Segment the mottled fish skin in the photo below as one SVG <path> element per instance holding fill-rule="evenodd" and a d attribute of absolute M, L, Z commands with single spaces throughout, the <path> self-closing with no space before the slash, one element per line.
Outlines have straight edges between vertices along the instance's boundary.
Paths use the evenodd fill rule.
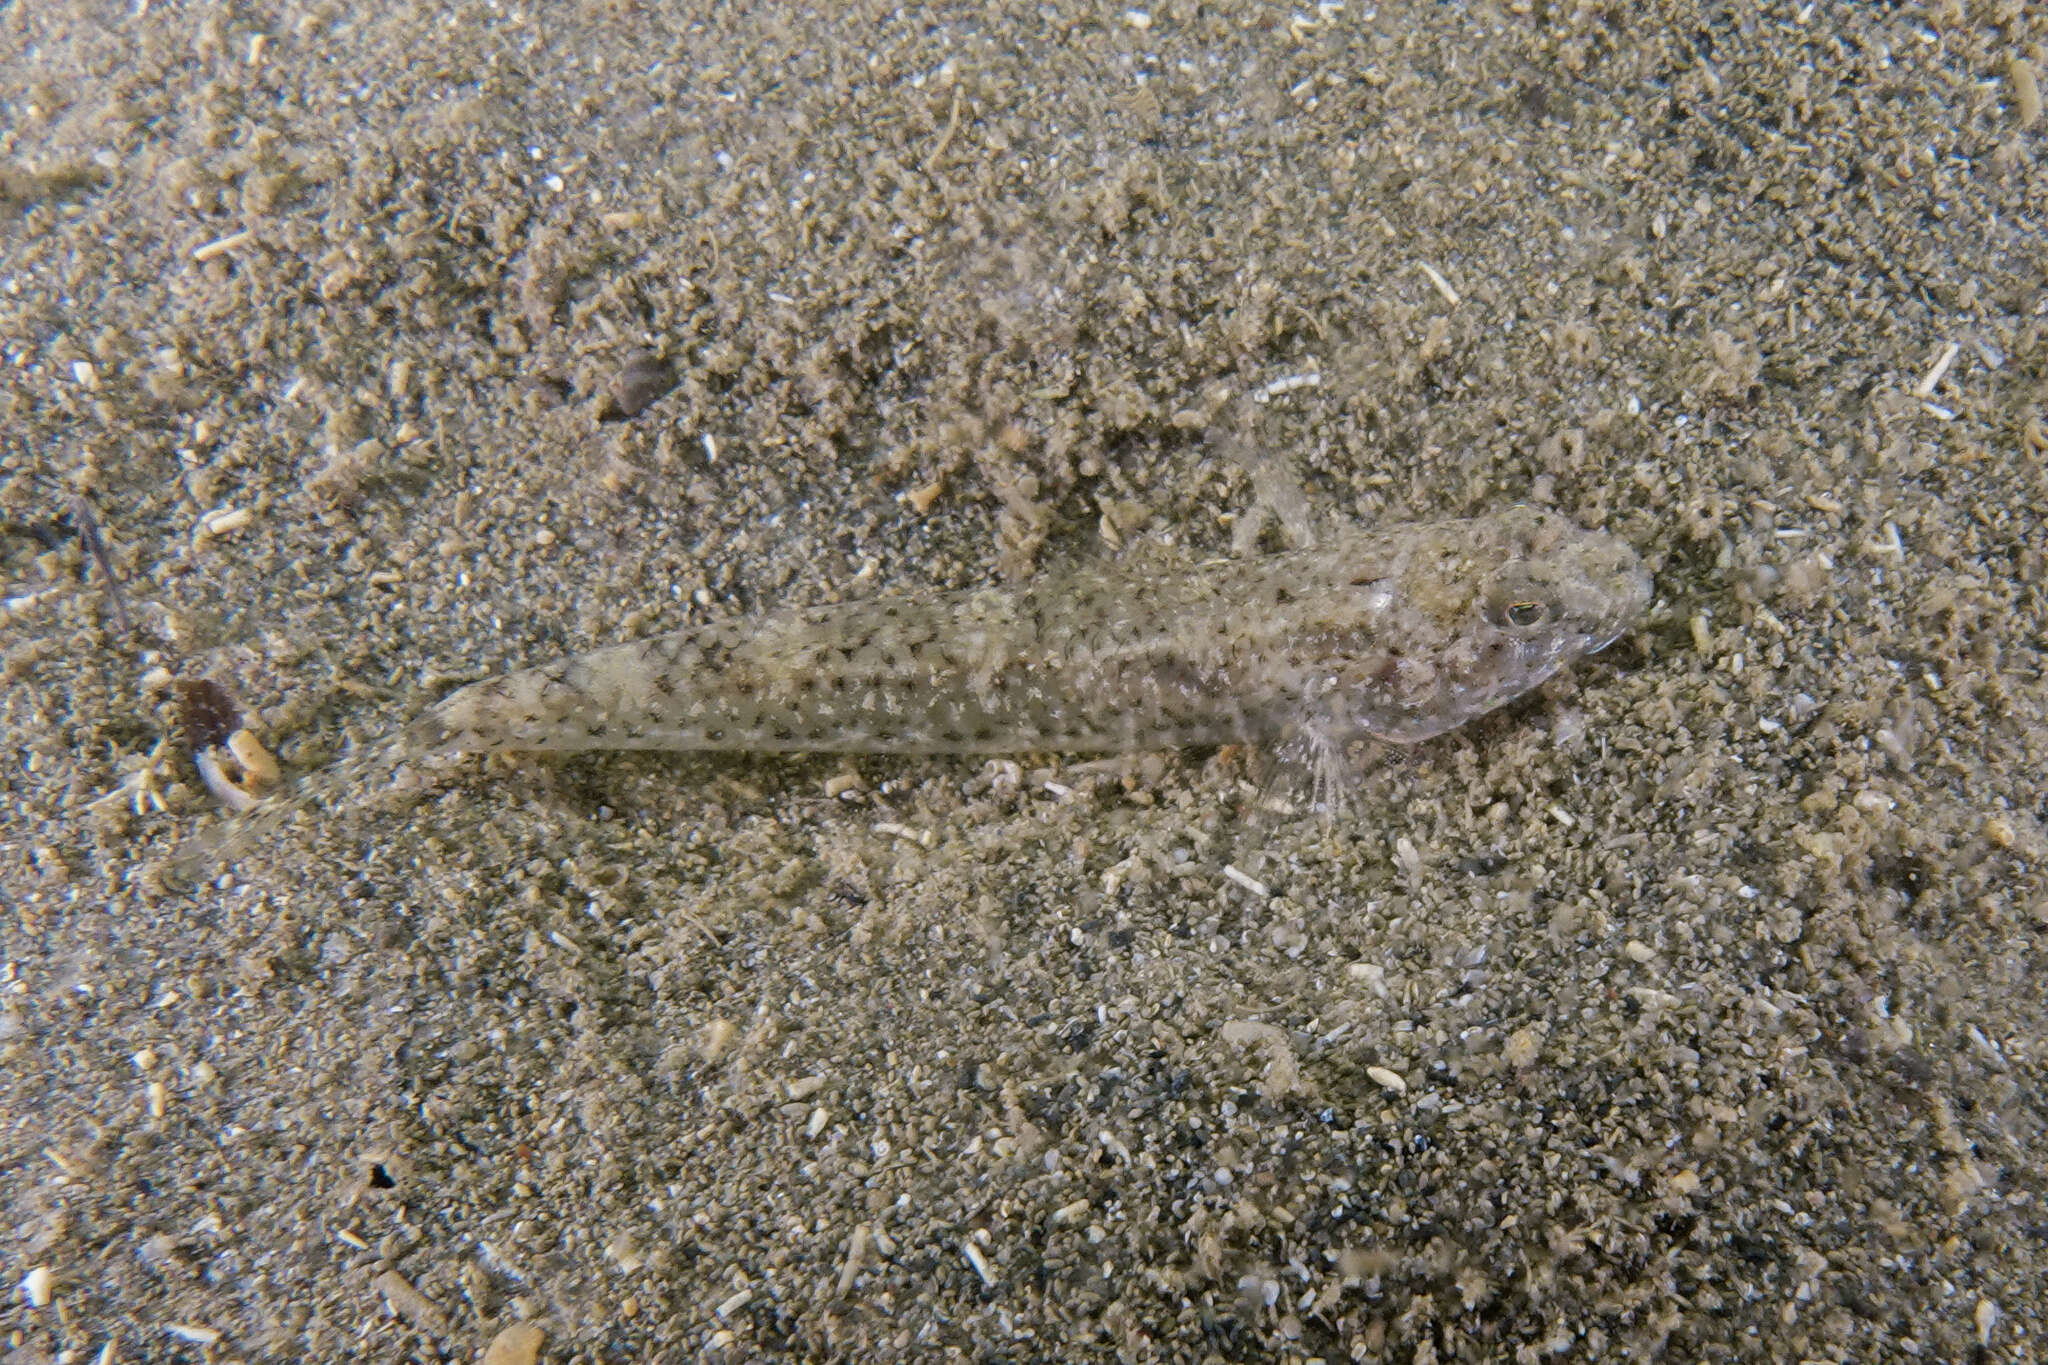
<path fill-rule="evenodd" d="M 1341 748 L 1356 738 L 1415 744 L 1511 702 L 1581 655 L 1606 646 L 1650 606 L 1651 578 L 1628 543 L 1532 507 L 1494 517 L 1347 532 L 1291 555 L 1211 563 L 1170 576 L 1111 566 L 1025 585 L 855 602 L 695 627 L 498 676 L 450 695 L 385 742 L 315 774 L 179 855 L 190 875 L 214 857 L 228 857 L 305 806 L 340 804 L 367 792 L 416 789 L 415 770 L 470 753 L 588 749 L 715 749 L 860 753 L 1003 753 L 1025 749 L 1099 753 L 1227 743 L 1264 745 L 1306 765 L 1325 813 L 1341 804 Z"/>
<path fill-rule="evenodd" d="M 1408 745 L 1451 730 L 1532 690 L 1573 659 L 1604 647 L 1642 614 L 1650 599 L 1650 576 L 1626 541 L 1580 528 L 1558 514 L 1521 506 L 1491 517 L 1339 533 L 1316 547 L 1267 558 L 1212 562 L 1172 576 L 1111 565 L 1015 588 L 884 598 L 705 625 L 490 678 L 453 693 L 389 739 L 309 778 L 181 854 L 184 871 L 233 854 L 301 808 L 340 805 L 376 789 L 413 790 L 417 770 L 476 753 L 615 749 L 932 754 L 1024 751 L 1121 752 L 1228 743 L 1269 746 L 1306 766 L 1325 813 L 1341 804 L 1342 746 L 1365 736 Z"/>
<path fill-rule="evenodd" d="M 1215 562 L 1169 577 L 1102 567 L 1016 588 L 868 600 L 691 628 L 496 677 L 449 695 L 399 736 L 406 757 L 429 758 L 481 752 L 612 749 L 949 754 L 1031 750 L 1117 752 L 1224 743 L 1338 745 L 1365 736 L 1406 745 L 1438 735 L 1527 693 L 1573 659 L 1606 646 L 1646 609 L 1651 580 L 1630 545 L 1547 511 L 1521 506 L 1491 517 L 1345 532 L 1314 548 L 1265 558 Z"/>

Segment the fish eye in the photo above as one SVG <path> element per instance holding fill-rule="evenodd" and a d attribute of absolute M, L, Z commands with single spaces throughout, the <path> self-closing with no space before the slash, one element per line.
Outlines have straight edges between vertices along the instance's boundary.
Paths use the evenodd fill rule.
<path fill-rule="evenodd" d="M 1495 627 L 1512 630 L 1526 630 L 1543 625 L 1555 618 L 1556 614 L 1552 602 L 1539 592 L 1532 592 L 1528 583 L 1499 586 L 1486 603 L 1484 610 L 1485 617 Z"/>

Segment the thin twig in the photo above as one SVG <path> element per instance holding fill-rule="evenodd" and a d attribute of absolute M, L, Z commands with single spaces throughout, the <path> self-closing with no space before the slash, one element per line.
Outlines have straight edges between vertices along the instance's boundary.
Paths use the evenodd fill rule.
<path fill-rule="evenodd" d="M 92 561 L 97 564 L 106 581 L 109 595 L 118 622 L 123 633 L 130 634 L 133 628 L 120 588 L 120 581 L 104 543 L 94 513 L 82 495 L 72 495 L 71 510 L 83 544 Z"/>

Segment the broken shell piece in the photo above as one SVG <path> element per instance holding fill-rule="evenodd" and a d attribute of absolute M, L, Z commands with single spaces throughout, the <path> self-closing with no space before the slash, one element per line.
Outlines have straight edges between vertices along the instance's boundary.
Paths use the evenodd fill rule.
<path fill-rule="evenodd" d="M 225 506 L 208 512 L 200 518 L 193 534 L 195 544 L 230 535 L 245 528 L 253 522 L 255 514 L 252 508 Z"/>
<path fill-rule="evenodd" d="M 277 784 L 281 776 L 279 765 L 250 730 L 241 727 L 228 737 L 226 747 L 243 768 L 255 785 L 267 788 Z"/>
<path fill-rule="evenodd" d="M 37 1266 L 29 1271 L 19 1284 L 19 1291 L 31 1306 L 38 1309 L 46 1307 L 52 1302 L 55 1292 L 55 1280 L 53 1272 L 46 1266 Z"/>
<path fill-rule="evenodd" d="M 247 811 L 260 803 L 280 781 L 281 773 L 277 763 L 252 732 L 244 728 L 233 731 L 224 744 L 197 750 L 192 758 L 208 790 L 225 805 L 237 812 Z"/>
<path fill-rule="evenodd" d="M 240 813 L 259 803 L 282 779 L 277 761 L 247 727 L 240 724 L 241 710 L 224 686 L 209 677 L 196 680 L 180 680 L 175 684 L 183 741 L 208 790 L 227 807 Z"/>

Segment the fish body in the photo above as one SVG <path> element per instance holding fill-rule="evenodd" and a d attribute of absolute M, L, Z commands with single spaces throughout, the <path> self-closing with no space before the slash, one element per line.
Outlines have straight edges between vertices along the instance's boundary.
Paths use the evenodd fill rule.
<path fill-rule="evenodd" d="M 1115 564 L 1003 588 L 885 597 L 698 626 L 495 676 L 453 692 L 385 742 L 309 778 L 232 825 L 213 854 L 230 853 L 301 806 L 330 804 L 463 755 L 518 751 L 628 750 L 952 754 L 1046 751 L 1114 753 L 1230 743 L 1266 747 L 1306 764 L 1325 812 L 1341 805 L 1342 748 L 1362 737 L 1409 745 L 1451 730 L 1532 690 L 1574 659 L 1604 647 L 1640 617 L 1650 601 L 1651 578 L 1628 543 L 1538 508 L 1517 507 L 1493 516 L 1340 532 L 1311 548 L 1260 558 L 1220 560 L 1168 575 Z"/>
<path fill-rule="evenodd" d="M 1012 587 L 866 600 L 690 628 L 494 677 L 449 695 L 407 731 L 408 747 L 420 754 L 612 749 L 945 754 L 1024 751 L 1117 752 L 1227 743 L 1263 745 L 1309 736 L 1334 745 L 1365 737 L 1410 744 L 1450 730 L 1533 689 L 1570 661 L 1609 643 L 1647 607 L 1651 582 L 1634 550 L 1616 537 L 1583 530 L 1557 513 L 1519 507 L 1492 517 L 1346 532 L 1312 548 L 1263 558 L 1219 561 L 1167 576 L 1104 567 Z"/>

